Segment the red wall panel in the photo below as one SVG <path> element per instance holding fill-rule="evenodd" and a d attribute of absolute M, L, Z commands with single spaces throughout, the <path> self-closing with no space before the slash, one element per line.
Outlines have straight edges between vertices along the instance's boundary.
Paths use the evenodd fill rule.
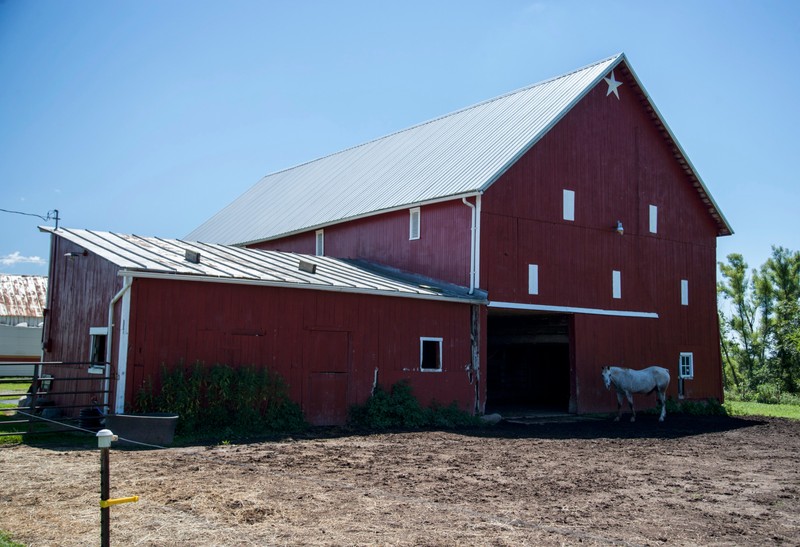
<path fill-rule="evenodd" d="M 602 82 L 490 188 L 482 198 L 481 236 L 481 282 L 492 302 L 510 302 L 619 311 L 658 313 L 658 319 L 622 318 L 577 314 L 573 325 L 575 372 L 579 412 L 609 408 L 615 397 L 600 393 L 599 368 L 609 364 L 634 367 L 661 364 L 673 372 L 672 394 L 677 395 L 677 365 L 680 351 L 695 352 L 696 379 L 686 382 L 686 396 L 691 398 L 722 397 L 716 307 L 716 226 L 667 144 L 628 83 L 620 89 L 620 100 L 607 94 Z M 563 189 L 575 191 L 575 221 L 563 220 Z M 528 264 L 538 264 L 538 295 L 528 295 Z M 622 298 L 612 298 L 612 270 L 621 272 Z M 657 233 L 649 232 L 649 205 L 658 207 Z M 680 280 L 689 282 L 689 306 L 680 305 Z M 617 219 L 623 223 L 624 235 L 618 235 L 614 229 Z"/>
<path fill-rule="evenodd" d="M 172 366 L 181 362 L 225 363 L 231 365 L 264 365 L 282 375 L 289 385 L 291 395 L 318 425 L 342 423 L 348 405 L 364 403 L 372 392 L 374 379 L 387 388 L 399 380 L 408 380 L 422 404 L 428 404 L 434 400 L 447 404 L 455 400 L 466 411 L 475 408 L 475 391 L 465 367 L 471 360 L 470 330 L 471 314 L 469 305 L 412 299 L 348 294 L 307 290 L 191 282 L 136 279 L 132 291 L 131 318 L 128 368 L 135 371 L 127 386 L 126 400 L 130 401 L 148 378 L 158 384 L 161 365 Z M 441 337 L 443 341 L 443 372 L 419 371 L 419 337 Z M 317 392 L 320 386 L 336 387 L 335 392 L 320 398 Z M 324 410 L 331 405 L 336 407 L 336 412 Z"/>
<path fill-rule="evenodd" d="M 49 274 L 49 299 L 43 335 L 45 346 L 44 361 L 87 362 L 90 356 L 90 338 L 89 331 L 90 327 L 106 327 L 108 323 L 108 306 L 113 297 L 122 288 L 122 279 L 117 276 L 118 267 L 91 253 L 83 254 L 84 248 L 52 235 L 52 256 Z M 98 394 L 102 389 L 102 382 L 98 380 L 75 382 L 76 378 L 87 379 L 87 365 L 45 367 L 43 372 L 60 379 L 53 384 L 54 392 L 93 391 Z M 90 406 L 92 394 L 62 396 L 56 395 L 52 397 L 58 405 L 75 406 L 63 410 L 68 415 L 78 413 L 78 405 Z M 66 253 L 76 253 L 75 257 L 66 257 Z M 98 402 L 102 403 L 102 396 L 98 396 Z"/>
<path fill-rule="evenodd" d="M 469 271 L 471 227 L 471 209 L 458 200 L 423 206 L 420 212 L 420 239 L 409 241 L 409 210 L 401 210 L 331 226 L 324 229 L 325 256 L 365 259 L 401 269 L 418 273 L 464 286 L 469 284 Z M 315 254 L 315 230 L 304 233 L 253 245 L 251 247 L 311 254 Z"/>

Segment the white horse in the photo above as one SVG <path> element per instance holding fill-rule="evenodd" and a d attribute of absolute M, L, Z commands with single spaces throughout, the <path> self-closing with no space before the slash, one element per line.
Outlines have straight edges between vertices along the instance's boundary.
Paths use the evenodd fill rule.
<path fill-rule="evenodd" d="M 602 376 L 607 390 L 613 385 L 617 393 L 618 407 L 618 415 L 614 421 L 619 421 L 622 414 L 622 398 L 624 394 L 629 403 L 632 414 L 630 422 L 634 422 L 636 416 L 633 404 L 633 393 L 642 393 L 649 394 L 657 390 L 657 396 L 661 403 L 661 414 L 658 421 L 664 421 L 666 413 L 666 391 L 670 381 L 669 371 L 665 368 L 657 366 L 653 366 L 640 370 L 611 366 L 602 368 Z"/>

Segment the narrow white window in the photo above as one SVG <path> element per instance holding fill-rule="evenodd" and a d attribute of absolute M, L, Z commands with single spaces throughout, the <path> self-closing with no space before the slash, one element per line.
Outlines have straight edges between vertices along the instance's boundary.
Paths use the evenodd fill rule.
<path fill-rule="evenodd" d="M 315 252 L 316 256 L 324 256 L 324 230 L 316 230 L 316 243 Z"/>
<path fill-rule="evenodd" d="M 418 240 L 420 237 L 420 207 L 410 209 L 409 239 L 412 240 Z"/>
<path fill-rule="evenodd" d="M 107 327 L 90 327 L 90 347 L 89 360 L 90 364 L 88 369 L 88 373 L 93 374 L 105 374 L 106 350 L 107 334 L 108 330 Z"/>
<path fill-rule="evenodd" d="M 681 283 L 681 305 L 688 306 L 689 302 L 689 285 L 688 280 L 682 278 Z"/>
<path fill-rule="evenodd" d="M 657 233 L 658 219 L 658 209 L 656 205 L 649 205 L 649 231 L 654 234 Z"/>
<path fill-rule="evenodd" d="M 678 392 L 679 398 L 685 398 L 685 380 L 693 379 L 693 354 L 688 352 L 680 352 L 679 365 Z"/>
<path fill-rule="evenodd" d="M 566 190 L 566 188 L 563 192 L 563 220 L 574 221 L 575 217 L 575 192 L 571 190 Z"/>
<path fill-rule="evenodd" d="M 531 295 L 539 295 L 538 265 L 533 264 L 529 264 L 528 269 L 528 293 Z"/>
<path fill-rule="evenodd" d="M 689 352 L 680 352 L 679 377 L 683 379 L 693 379 L 694 372 L 693 369 L 693 353 Z"/>
<path fill-rule="evenodd" d="M 104 363 L 106 360 L 106 351 L 107 327 L 90 327 L 90 352 L 89 359 L 90 363 Z"/>
<path fill-rule="evenodd" d="M 621 289 L 621 272 L 614 270 L 612 273 L 612 295 L 614 299 L 621 299 L 622 290 Z"/>
<path fill-rule="evenodd" d="M 435 372 L 442 371 L 442 338 L 434 338 L 422 337 L 420 340 L 420 370 L 424 372 Z"/>

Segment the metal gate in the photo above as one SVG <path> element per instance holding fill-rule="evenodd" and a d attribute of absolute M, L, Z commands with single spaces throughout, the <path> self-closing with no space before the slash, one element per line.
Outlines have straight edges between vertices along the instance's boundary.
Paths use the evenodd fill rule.
<path fill-rule="evenodd" d="M 79 428 L 97 431 L 101 428 L 103 416 L 108 411 L 110 384 L 113 375 L 109 364 L 100 362 L 1 362 L 0 367 L 0 436 L 61 432 Z"/>

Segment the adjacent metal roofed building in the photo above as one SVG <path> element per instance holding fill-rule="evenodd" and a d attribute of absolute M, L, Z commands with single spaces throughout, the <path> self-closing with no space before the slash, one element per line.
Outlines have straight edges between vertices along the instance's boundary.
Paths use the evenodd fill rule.
<path fill-rule="evenodd" d="M 47 290 L 47 277 L 41 276 L 0 274 L 0 324 L 15 325 L 21 323 L 27 323 L 31 326 L 37 326 L 43 319 Z"/>
<path fill-rule="evenodd" d="M 86 230 L 40 227 L 41 231 L 59 236 L 120 267 L 120 274 L 136 278 L 162 278 L 274 286 L 416 298 L 481 303 L 485 301 L 486 293 L 479 290 L 470 295 L 466 288 L 360 261 L 273 251 L 268 251 L 231 246 Z M 69 252 L 68 260 L 80 260 L 83 255 Z"/>
<path fill-rule="evenodd" d="M 732 230 L 684 153 L 621 53 L 585 67 L 344 151 L 266 176 L 242 195 L 188 235 L 187 239 L 242 245 L 273 239 L 348 220 L 408 207 L 481 194 L 527 151 L 539 141 L 558 121 L 611 71 L 620 66 L 636 82 L 637 92 L 717 224 L 719 235 L 731 234 Z"/>

